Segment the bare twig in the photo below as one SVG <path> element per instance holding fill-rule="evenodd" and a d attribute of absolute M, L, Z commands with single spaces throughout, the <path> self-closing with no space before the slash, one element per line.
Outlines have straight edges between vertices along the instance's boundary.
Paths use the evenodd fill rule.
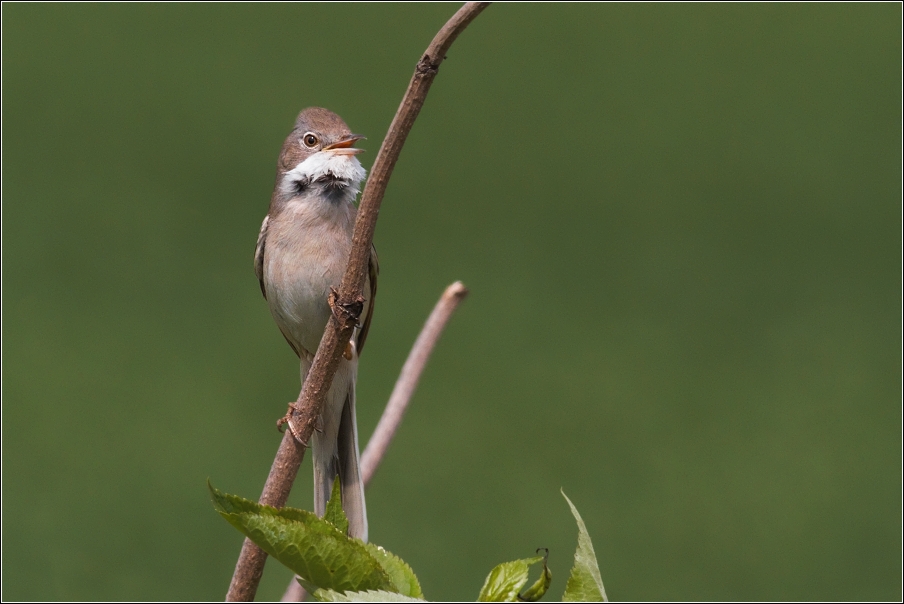
<path fill-rule="evenodd" d="M 282 598 L 279 599 L 280 602 L 304 602 L 308 595 L 308 593 L 296 579 L 296 575 L 292 575 L 292 579 L 289 579 L 289 584 Z"/>
<path fill-rule="evenodd" d="M 455 282 L 446 288 L 427 320 L 414 344 L 404 365 L 379 422 L 361 458 L 361 475 L 365 486 L 370 482 L 387 450 L 402 420 L 428 360 L 452 314 L 469 292 L 461 282 Z M 306 592 L 293 576 L 281 600 L 285 602 L 302 602 Z"/>
<path fill-rule="evenodd" d="M 297 580 L 294 574 L 287 588 L 280 600 L 282 602 L 301 602 L 305 601 L 307 595 L 306 591 Z"/>
<path fill-rule="evenodd" d="M 296 433 L 304 443 L 309 440 L 343 352 L 357 323 L 363 304 L 363 289 L 367 274 L 375 225 L 384 193 L 398 157 L 446 53 L 456 38 L 490 3 L 466 3 L 439 31 L 420 60 L 377 156 L 359 205 L 354 231 L 350 259 L 339 290 L 329 297 L 333 313 L 302 388 L 297 411 L 293 410 L 290 421 L 294 430 L 288 430 L 284 436 L 260 500 L 275 507 L 281 507 L 285 504 L 305 450 L 291 435 Z M 245 540 L 227 596 L 228 601 L 253 601 L 267 555 L 249 541 Z"/>
<path fill-rule="evenodd" d="M 385 454 L 400 424 L 426 364 L 446 324 L 458 305 L 468 294 L 467 288 L 460 282 L 456 282 L 446 288 L 433 310 L 414 344 L 404 365 L 386 407 L 376 428 L 366 447 L 361 460 L 361 475 L 365 485 L 370 482 Z"/>

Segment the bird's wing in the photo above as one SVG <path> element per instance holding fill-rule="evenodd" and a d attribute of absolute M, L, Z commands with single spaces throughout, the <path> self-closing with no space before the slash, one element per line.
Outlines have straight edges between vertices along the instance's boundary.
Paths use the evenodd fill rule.
<path fill-rule="evenodd" d="M 268 232 L 269 218 L 269 213 L 263 220 L 257 242 L 254 255 L 254 269 L 263 295 L 266 300 L 267 297 L 264 276 L 264 260 L 266 240 Z M 277 322 L 278 328 L 297 356 L 301 356 L 298 349 L 289 336 L 283 329 L 281 325 Z"/>
<path fill-rule="evenodd" d="M 264 280 L 264 260 L 265 246 L 269 220 L 269 213 L 263 220 L 257 241 L 254 256 L 254 270 L 259 282 L 262 293 L 265 299 L 267 297 Z"/>
<path fill-rule="evenodd" d="M 368 332 L 373 314 L 377 289 L 377 280 L 379 272 L 379 264 L 376 250 L 373 244 L 369 261 L 369 281 L 370 289 L 367 310 L 355 343 L 358 355 L 360 355 Z"/>

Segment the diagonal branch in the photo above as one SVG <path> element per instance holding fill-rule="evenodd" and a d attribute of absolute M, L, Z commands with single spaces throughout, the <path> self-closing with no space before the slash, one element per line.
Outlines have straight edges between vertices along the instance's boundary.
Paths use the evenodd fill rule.
<path fill-rule="evenodd" d="M 411 349 L 380 420 L 361 457 L 361 477 L 366 487 L 376 472 L 402 420 L 428 360 L 452 314 L 468 294 L 467 288 L 460 282 L 455 282 L 446 288 L 427 320 Z M 299 602 L 305 600 L 305 592 L 300 583 L 293 577 L 280 601 L 287 602 Z"/>
<path fill-rule="evenodd" d="M 386 187 L 402 148 L 448 49 L 462 31 L 490 3 L 466 3 L 439 31 L 420 60 L 377 156 L 358 208 L 349 262 L 339 290 L 329 298 L 333 312 L 299 397 L 300 410 L 292 412 L 290 420 L 293 429 L 286 431 L 260 498 L 261 503 L 277 507 L 285 505 L 306 448 L 291 435 L 296 433 L 302 442 L 308 442 L 339 363 L 339 358 L 348 342 L 358 321 L 364 299 L 363 292 L 376 222 Z M 266 559 L 266 554 L 246 538 L 227 595 L 227 601 L 250 601 L 254 599 Z"/>
<path fill-rule="evenodd" d="M 403 418 L 427 362 L 449 319 L 459 304 L 468 294 L 467 288 L 460 282 L 456 282 L 447 287 L 431 313 L 414 344 L 404 365 L 379 422 L 362 455 L 361 462 L 361 476 L 365 486 L 370 482 L 383 458 Z"/>

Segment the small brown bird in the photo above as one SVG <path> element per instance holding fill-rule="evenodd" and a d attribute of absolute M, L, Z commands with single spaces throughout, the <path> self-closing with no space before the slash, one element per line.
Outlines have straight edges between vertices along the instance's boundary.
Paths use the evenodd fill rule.
<path fill-rule="evenodd" d="M 362 151 L 353 145 L 364 136 L 352 133 L 339 116 L 323 108 L 307 108 L 299 114 L 293 130 L 286 139 L 278 160 L 276 180 L 268 212 L 261 227 L 254 256 L 255 272 L 276 324 L 300 360 L 302 382 L 306 378 L 331 312 L 328 301 L 331 288 L 338 289 L 349 258 L 356 212 L 354 202 L 366 173 L 355 156 Z M 370 292 L 362 313 L 363 320 L 356 330 L 334 378 L 312 440 L 314 476 L 314 511 L 323 516 L 335 476 L 340 477 L 343 508 L 349 520 L 349 535 L 367 541 L 367 516 L 359 465 L 359 450 L 355 412 L 355 387 L 358 357 L 363 347 L 373 312 L 378 270 L 376 252 L 372 250 L 365 292 Z"/>

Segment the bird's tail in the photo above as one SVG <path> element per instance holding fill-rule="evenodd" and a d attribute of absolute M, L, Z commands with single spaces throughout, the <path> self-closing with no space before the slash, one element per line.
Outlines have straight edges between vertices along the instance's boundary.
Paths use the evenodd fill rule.
<path fill-rule="evenodd" d="M 367 541 L 368 531 L 364 489 L 359 466 L 359 452 L 355 408 L 355 389 L 357 358 L 350 361 L 343 359 L 335 376 L 322 412 L 320 431 L 315 431 L 312 438 L 314 482 L 314 512 L 323 517 L 332 489 L 333 482 L 337 474 L 340 478 L 342 506 L 349 521 L 349 536 Z"/>

